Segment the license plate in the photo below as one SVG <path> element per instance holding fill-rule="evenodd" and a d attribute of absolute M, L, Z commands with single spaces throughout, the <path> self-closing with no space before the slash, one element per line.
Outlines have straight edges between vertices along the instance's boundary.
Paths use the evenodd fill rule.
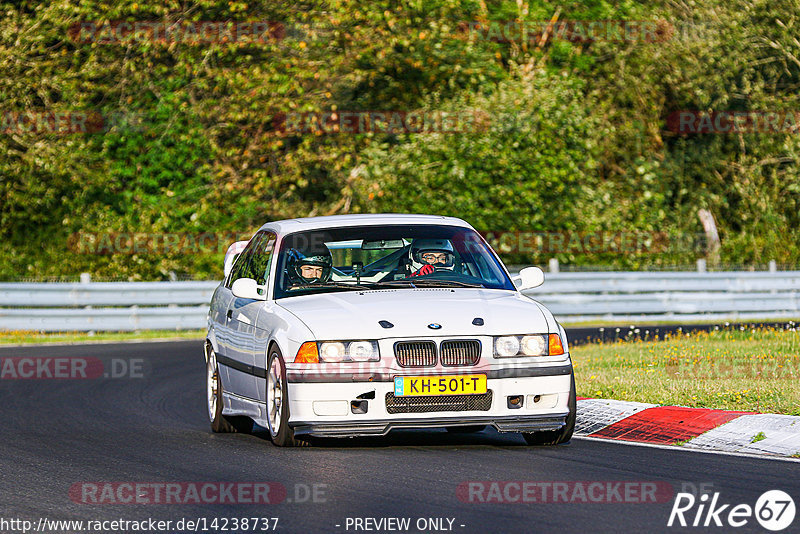
<path fill-rule="evenodd" d="M 487 392 L 487 376 L 482 374 L 466 375 L 426 376 L 412 376 L 394 377 L 394 396 L 400 396 L 458 395 L 465 394 L 483 394 Z"/>

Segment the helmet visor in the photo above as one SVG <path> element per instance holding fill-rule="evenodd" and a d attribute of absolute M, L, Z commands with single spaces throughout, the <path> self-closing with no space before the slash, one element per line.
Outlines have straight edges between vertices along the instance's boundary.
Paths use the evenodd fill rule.
<path fill-rule="evenodd" d="M 418 251 L 415 255 L 415 260 L 422 265 L 431 265 L 435 267 L 452 267 L 454 264 L 455 258 L 453 253 L 448 251 L 434 250 L 424 250 L 422 251 Z"/>

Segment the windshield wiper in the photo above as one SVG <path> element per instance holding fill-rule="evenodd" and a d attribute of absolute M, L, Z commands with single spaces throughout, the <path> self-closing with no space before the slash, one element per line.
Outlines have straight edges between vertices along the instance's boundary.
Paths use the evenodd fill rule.
<path fill-rule="evenodd" d="M 363 283 L 348 283 L 337 281 L 328 281 L 328 282 L 316 284 L 305 284 L 299 287 L 305 289 L 309 289 L 330 287 L 345 288 L 358 290 L 367 289 L 372 289 L 372 285 L 368 285 Z"/>
<path fill-rule="evenodd" d="M 407 278 L 398 280 L 386 281 L 377 283 L 376 285 L 392 285 L 400 283 L 405 283 L 409 284 L 413 287 L 434 287 L 438 286 L 453 287 L 485 288 L 484 284 L 478 284 L 460 281 L 435 279 L 415 278 L 413 279 Z"/>
<path fill-rule="evenodd" d="M 408 284 L 415 288 L 414 281 L 409 278 L 405 278 L 407 279 L 389 280 L 374 283 L 375 286 L 386 286 L 399 285 Z"/>
<path fill-rule="evenodd" d="M 431 286 L 443 284 L 447 284 L 451 286 L 458 287 L 482 288 L 485 286 L 483 284 L 479 284 L 460 281 L 450 280 L 437 280 L 433 279 L 427 280 L 420 280 L 426 285 L 431 285 Z M 420 281 L 419 281 L 415 281 L 418 286 Z"/>

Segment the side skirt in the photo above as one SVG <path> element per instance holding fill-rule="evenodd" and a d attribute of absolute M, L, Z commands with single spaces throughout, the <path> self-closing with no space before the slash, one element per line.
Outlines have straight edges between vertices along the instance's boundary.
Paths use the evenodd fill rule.
<path fill-rule="evenodd" d="M 266 404 L 258 401 L 223 391 L 223 415 L 245 415 L 253 419 L 259 425 L 266 428 L 268 424 L 266 417 Z"/>

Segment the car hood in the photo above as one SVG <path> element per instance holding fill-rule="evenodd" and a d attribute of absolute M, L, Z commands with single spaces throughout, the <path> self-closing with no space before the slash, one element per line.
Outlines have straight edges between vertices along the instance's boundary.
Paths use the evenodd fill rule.
<path fill-rule="evenodd" d="M 556 327 L 550 315 L 552 328 L 548 327 L 548 318 L 537 303 L 515 292 L 500 290 L 433 288 L 420 288 L 356 292 L 340 292 L 293 297 L 279 300 L 278 304 L 304 322 L 318 340 L 374 339 L 425 336 L 496 335 L 516 333 L 521 334 L 553 331 Z M 383 320 L 393 324 L 393 328 L 384 328 L 378 323 Z M 473 325 L 474 318 L 483 318 L 484 326 Z M 430 324 L 442 325 L 439 329 L 428 328 Z"/>

